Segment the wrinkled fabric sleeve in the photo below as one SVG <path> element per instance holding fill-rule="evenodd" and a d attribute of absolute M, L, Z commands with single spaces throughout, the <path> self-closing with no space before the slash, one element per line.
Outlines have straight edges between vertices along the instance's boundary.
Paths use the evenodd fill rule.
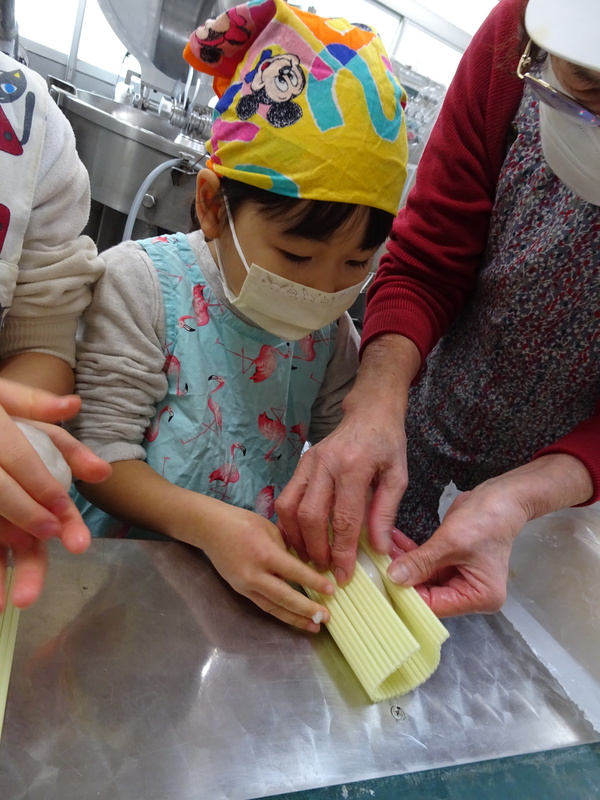
<path fill-rule="evenodd" d="M 20 353 L 33 351 L 57 356 L 75 367 L 75 337 L 79 317 L 91 300 L 91 285 L 102 275 L 103 263 L 91 238 L 79 235 L 89 219 L 90 191 L 88 175 L 76 152 L 74 135 L 69 123 L 53 101 L 49 100 L 43 147 L 31 214 L 24 238 L 17 283 L 10 312 L 6 319 L 0 340 L 0 360 Z"/>
<path fill-rule="evenodd" d="M 362 350 L 376 337 L 385 334 L 398 334 L 410 338 L 420 350 L 422 362 L 462 308 L 473 287 L 484 255 L 498 177 L 505 156 L 508 132 L 522 96 L 522 82 L 514 74 L 519 52 L 520 13 L 525 0 L 501 0 L 478 31 L 462 58 L 416 171 L 416 182 L 396 220 L 376 277 L 369 291 L 362 340 Z"/>
<path fill-rule="evenodd" d="M 332 432 L 342 419 L 342 401 L 352 387 L 358 368 L 359 337 L 355 327 L 349 315 L 345 313 L 338 321 L 338 327 L 333 354 L 329 362 L 323 383 L 311 410 L 311 422 L 308 439 L 313 444 L 319 441 Z"/>
<path fill-rule="evenodd" d="M 70 432 L 98 455 L 110 462 L 145 458 L 145 451 L 141 444 L 144 432 L 154 414 L 155 406 L 167 393 L 167 377 L 163 370 L 164 310 L 162 294 L 154 266 L 145 252 L 136 242 L 126 242 L 103 253 L 107 269 L 96 285 L 92 301 L 83 316 L 77 351 L 76 391 L 82 398 L 82 411 L 69 425 Z"/>

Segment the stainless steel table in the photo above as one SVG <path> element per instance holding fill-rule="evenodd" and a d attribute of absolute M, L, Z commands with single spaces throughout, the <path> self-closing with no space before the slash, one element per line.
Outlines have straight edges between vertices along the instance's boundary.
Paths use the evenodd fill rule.
<path fill-rule="evenodd" d="M 301 791 L 313 798 L 312 789 L 483 762 L 489 759 L 589 744 L 600 738 L 502 615 L 465 617 L 446 621 L 452 637 L 443 647 L 441 667 L 423 687 L 400 700 L 372 706 L 326 632 L 316 637 L 295 632 L 266 615 L 228 588 L 201 554 L 177 543 L 95 540 L 87 553 L 74 558 L 56 546 L 51 552 L 51 568 L 44 594 L 34 607 L 21 615 L 0 754 L 0 798 L 6 800 L 243 800 Z M 356 797 L 345 789 L 326 797 Z M 368 783 L 365 796 L 378 796 Z"/>

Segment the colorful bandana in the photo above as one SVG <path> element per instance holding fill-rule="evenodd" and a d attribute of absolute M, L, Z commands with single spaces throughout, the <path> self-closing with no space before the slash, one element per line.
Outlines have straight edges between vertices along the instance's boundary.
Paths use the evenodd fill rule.
<path fill-rule="evenodd" d="M 214 76 L 213 86 L 218 97 L 208 151 L 211 156 L 209 166 L 218 174 L 286 196 L 368 205 L 396 214 L 406 175 L 407 152 L 403 89 L 396 79 L 379 36 L 365 25 L 352 25 L 342 18 L 326 19 L 288 6 L 283 0 L 249 0 L 199 27 L 192 35 L 183 55 L 194 68 Z"/>

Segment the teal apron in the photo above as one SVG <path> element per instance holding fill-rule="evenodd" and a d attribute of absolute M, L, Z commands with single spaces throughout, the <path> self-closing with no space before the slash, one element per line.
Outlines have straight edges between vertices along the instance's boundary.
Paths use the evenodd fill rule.
<path fill-rule="evenodd" d="M 333 351 L 337 324 L 329 325 L 297 342 L 287 342 L 243 321 L 226 308 L 212 291 L 184 234 L 174 234 L 140 242 L 154 263 L 163 293 L 165 315 L 164 369 L 168 377 L 168 389 L 143 437 L 147 464 L 172 483 L 274 519 L 274 501 L 295 470 L 309 431 L 312 406 L 318 395 Z M 145 539 L 149 534 L 112 519 L 80 498 L 77 503 L 94 536 L 126 536 Z"/>

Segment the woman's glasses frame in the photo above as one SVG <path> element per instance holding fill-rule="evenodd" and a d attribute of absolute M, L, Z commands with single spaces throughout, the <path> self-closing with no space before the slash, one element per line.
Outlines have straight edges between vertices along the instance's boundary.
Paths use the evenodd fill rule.
<path fill-rule="evenodd" d="M 516 72 L 518 77 L 526 82 L 541 100 L 548 105 L 569 115 L 576 118 L 579 122 L 587 126 L 600 127 L 600 117 L 585 107 L 575 101 L 575 100 L 529 72 L 532 61 L 530 53 L 532 42 L 531 38 L 519 61 Z"/>

